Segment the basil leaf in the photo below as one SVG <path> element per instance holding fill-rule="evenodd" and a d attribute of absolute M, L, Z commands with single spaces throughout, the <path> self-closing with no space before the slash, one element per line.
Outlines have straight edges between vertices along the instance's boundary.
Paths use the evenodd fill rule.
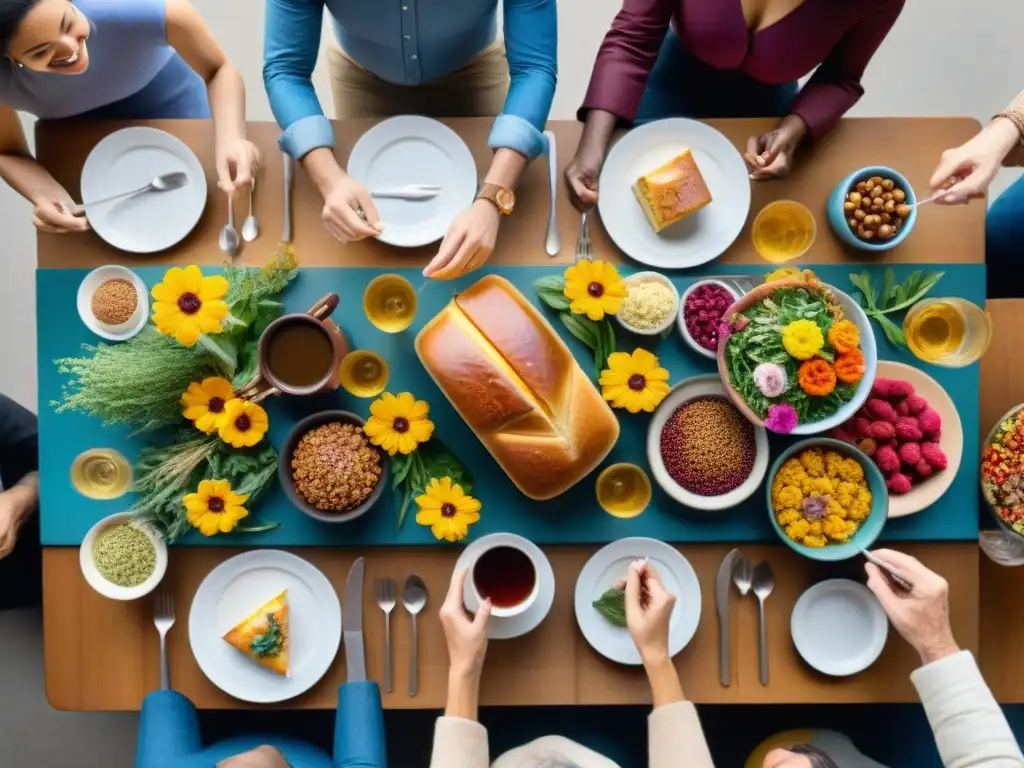
<path fill-rule="evenodd" d="M 554 291 L 560 293 L 564 292 L 565 284 L 564 276 L 560 275 L 549 275 L 534 280 L 533 287 L 538 293 L 542 291 Z"/>
<path fill-rule="evenodd" d="M 849 278 L 854 285 L 862 292 L 864 300 L 871 309 L 876 308 L 877 296 L 872 284 L 870 272 L 866 270 L 859 275 L 850 273 Z"/>
<path fill-rule="evenodd" d="M 894 298 L 895 291 L 897 286 L 895 278 L 895 272 L 890 266 L 885 272 L 880 307 L 887 307 Z"/>
<path fill-rule="evenodd" d="M 614 325 L 608 317 L 605 317 L 603 321 L 603 329 L 605 333 L 605 340 L 604 359 L 603 363 L 606 362 L 608 357 L 615 351 L 616 345 L 616 339 Z"/>
<path fill-rule="evenodd" d="M 405 454 L 398 453 L 390 457 L 390 467 L 392 474 L 392 487 L 396 488 L 404 482 L 409 474 L 413 464 L 412 454 Z"/>
<path fill-rule="evenodd" d="M 563 312 L 560 316 L 563 323 L 572 335 L 592 350 L 597 351 L 599 342 L 593 323 L 587 318 L 583 318 L 572 313 Z"/>
<path fill-rule="evenodd" d="M 915 283 L 915 289 L 912 293 L 907 292 L 908 295 L 901 301 L 886 309 L 886 312 L 894 312 L 909 308 L 920 300 L 934 287 L 944 274 L 944 272 L 933 272 L 923 277 Z"/>
<path fill-rule="evenodd" d="M 552 308 L 559 311 L 568 311 L 571 303 L 561 291 L 557 291 L 546 289 L 539 289 L 537 292 L 538 297 L 546 304 Z"/>
<path fill-rule="evenodd" d="M 889 342 L 893 345 L 899 347 L 906 347 L 906 341 L 901 327 L 882 314 L 873 315 L 880 325 Z"/>
<path fill-rule="evenodd" d="M 603 594 L 598 600 L 592 603 L 593 607 L 610 623 L 615 626 L 625 628 L 627 624 L 626 620 L 625 597 L 624 590 L 610 589 Z"/>

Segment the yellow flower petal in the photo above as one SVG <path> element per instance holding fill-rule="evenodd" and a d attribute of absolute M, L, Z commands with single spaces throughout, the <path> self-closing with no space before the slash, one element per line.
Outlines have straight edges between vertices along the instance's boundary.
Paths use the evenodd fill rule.
<path fill-rule="evenodd" d="M 416 450 L 417 443 L 414 437 L 410 433 L 407 432 L 403 433 L 399 433 L 397 444 L 399 452 L 406 455 L 411 453 Z"/>
<path fill-rule="evenodd" d="M 153 288 L 151 292 L 152 297 L 158 302 L 164 302 L 174 304 L 177 300 L 179 296 L 167 283 L 158 283 Z"/>
<path fill-rule="evenodd" d="M 183 346 L 190 347 L 196 344 L 201 334 L 197 323 L 193 321 L 179 323 L 177 328 L 173 335 L 178 342 Z"/>
<path fill-rule="evenodd" d="M 425 401 L 414 401 L 414 405 L 410 409 L 407 418 L 410 420 L 421 420 L 427 418 L 429 411 L 429 404 Z"/>
<path fill-rule="evenodd" d="M 410 427 L 409 432 L 418 443 L 427 442 L 431 437 L 434 431 L 434 424 L 427 420 L 418 420 L 410 423 Z"/>
<path fill-rule="evenodd" d="M 599 380 L 599 384 L 603 386 L 612 386 L 625 385 L 630 375 L 628 371 L 620 370 L 605 369 L 601 373 Z"/>
<path fill-rule="evenodd" d="M 654 354 L 647 350 L 642 348 L 638 348 L 632 353 L 631 360 L 634 373 L 646 374 L 657 367 L 658 363 L 658 359 Z"/>
<path fill-rule="evenodd" d="M 197 295 L 205 304 L 213 300 L 222 299 L 227 293 L 229 288 L 228 281 L 221 275 L 214 275 L 216 276 L 203 277 L 197 291 Z"/>
<path fill-rule="evenodd" d="M 415 502 L 422 510 L 440 510 L 442 503 L 442 501 L 428 494 L 424 494 L 415 498 Z"/>

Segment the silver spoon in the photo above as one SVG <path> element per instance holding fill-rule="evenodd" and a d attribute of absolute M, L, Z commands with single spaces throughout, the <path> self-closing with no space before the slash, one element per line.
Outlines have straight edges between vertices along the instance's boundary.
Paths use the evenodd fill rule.
<path fill-rule="evenodd" d="M 733 572 L 733 580 L 736 587 L 742 597 L 747 596 L 751 590 L 752 580 L 752 574 L 750 562 L 746 558 L 741 556 L 735 564 Z"/>
<path fill-rule="evenodd" d="M 249 191 L 249 214 L 245 219 L 242 226 L 242 238 L 247 242 L 253 242 L 257 237 L 259 232 L 257 219 L 254 213 L 253 204 L 253 196 L 256 184 L 255 176 L 251 183 Z"/>
<path fill-rule="evenodd" d="M 80 210 L 127 197 L 152 191 L 163 192 L 180 188 L 188 184 L 188 175 L 183 172 L 173 172 L 156 176 L 145 186 L 97 200 L 82 203 L 78 208 Z"/>
<path fill-rule="evenodd" d="M 774 586 L 773 571 L 767 562 L 761 562 L 754 568 L 752 582 L 753 591 L 759 601 L 760 627 L 760 678 L 763 686 L 768 686 L 768 667 L 766 621 L 765 610 L 765 600 L 772 593 Z"/>
<path fill-rule="evenodd" d="M 406 581 L 403 590 L 403 603 L 404 607 L 412 617 L 412 633 L 409 696 L 417 695 L 418 668 L 418 642 L 417 615 L 427 604 L 427 587 L 421 578 L 415 575 L 410 575 Z"/>
<path fill-rule="evenodd" d="M 234 225 L 233 204 L 233 196 L 229 196 L 228 205 L 228 222 L 222 229 L 219 236 L 219 247 L 221 251 L 226 253 L 233 257 L 237 251 L 239 244 L 239 237 Z"/>

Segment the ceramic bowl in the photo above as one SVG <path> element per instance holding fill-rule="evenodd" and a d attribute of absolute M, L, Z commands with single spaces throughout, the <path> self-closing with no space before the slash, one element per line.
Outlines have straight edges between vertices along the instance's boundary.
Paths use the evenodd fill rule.
<path fill-rule="evenodd" d="M 293 504 L 310 517 L 326 523 L 340 523 L 347 522 L 362 516 L 377 502 L 387 484 L 389 469 L 388 455 L 383 449 L 371 445 L 380 454 L 382 471 L 376 486 L 368 498 L 359 506 L 344 512 L 326 512 L 315 507 L 297 492 L 293 481 L 291 463 L 295 449 L 303 436 L 308 432 L 322 425 L 336 422 L 349 423 L 362 427 L 366 423 L 364 419 L 353 413 L 341 410 L 328 410 L 313 414 L 299 421 L 289 434 L 280 452 L 278 462 L 278 477 L 281 485 L 289 499 Z"/>
<path fill-rule="evenodd" d="M 1024 537 L 1024 534 L 1014 530 L 1011 525 L 999 515 L 991 493 L 985 488 L 984 479 L 980 478 L 982 496 L 986 507 L 999 527 L 1016 537 Z M 1019 412 L 1024 408 L 1024 403 L 1012 408 L 1000 417 L 993 425 L 980 447 L 983 453 L 992 442 L 1000 424 L 1010 419 L 1016 418 Z"/>
<path fill-rule="evenodd" d="M 769 480 L 765 487 L 767 511 L 772 527 L 786 545 L 800 554 L 813 560 L 831 562 L 845 560 L 858 555 L 862 549 L 870 549 L 881 533 L 887 520 L 889 497 L 883 475 L 871 459 L 856 447 L 835 439 L 818 437 L 797 442 L 784 451 L 774 462 L 768 475 Z M 852 538 L 842 544 L 830 544 L 822 548 L 807 547 L 790 539 L 776 520 L 771 498 L 771 485 L 785 461 L 810 448 L 818 448 L 824 451 L 834 451 L 858 461 L 864 470 L 865 478 L 872 497 L 871 509 L 867 517 Z"/>
<path fill-rule="evenodd" d="M 111 341 L 124 341 L 137 335 L 147 323 L 149 314 L 149 295 L 147 286 L 137 274 L 128 268 L 117 265 L 108 265 L 92 270 L 82 280 L 77 295 L 77 309 L 82 321 L 90 331 L 104 339 Z M 93 294 L 102 283 L 115 279 L 124 279 L 135 287 L 137 298 L 137 306 L 129 320 L 120 325 L 108 325 L 101 322 L 94 316 L 91 307 Z"/>
<path fill-rule="evenodd" d="M 168 560 L 168 550 L 166 542 L 152 527 L 139 522 L 136 517 L 123 513 L 118 513 L 99 520 L 86 534 L 80 547 L 80 567 L 87 582 L 98 593 L 110 599 L 126 601 L 138 599 L 152 592 L 161 581 L 166 571 Z M 95 564 L 93 557 L 93 549 L 100 534 L 111 528 L 126 523 L 131 524 L 145 533 L 155 548 L 156 560 L 154 571 L 146 581 L 134 587 L 124 587 L 114 584 L 101 575 Z"/>
<path fill-rule="evenodd" d="M 660 442 L 662 430 L 675 410 L 687 401 L 704 396 L 726 396 L 725 389 L 717 376 L 712 374 L 692 377 L 677 384 L 662 401 L 652 416 L 648 429 L 646 443 L 647 456 L 652 476 L 661 488 L 674 500 L 687 507 L 705 511 L 716 511 L 731 508 L 741 503 L 752 495 L 760 485 L 768 468 L 769 450 L 766 430 L 762 426 L 754 425 L 754 433 L 756 454 L 751 473 L 742 484 L 730 492 L 717 496 L 701 496 L 682 487 L 669 474 L 662 458 Z"/>
<path fill-rule="evenodd" d="M 858 303 L 848 295 L 830 286 L 824 286 L 831 290 L 847 318 L 857 325 L 860 333 L 861 349 L 865 359 L 866 370 L 853 398 L 830 416 L 819 421 L 798 424 L 792 431 L 793 435 L 810 435 L 824 433 L 843 423 L 853 416 L 867 400 L 875 377 L 878 360 L 875 336 L 868 317 Z M 742 297 L 727 310 L 726 317 L 731 317 L 774 293 L 777 289 L 789 287 L 806 287 L 806 283 L 796 280 L 781 280 L 759 286 Z M 720 344 L 717 356 L 719 374 L 729 396 L 744 415 L 756 425 L 764 427 L 764 420 L 757 416 L 731 384 L 725 362 L 725 345 Z"/>
<path fill-rule="evenodd" d="M 700 285 L 713 284 L 719 286 L 729 294 L 734 302 L 740 299 L 740 294 L 730 286 L 718 280 L 710 279 L 703 279 L 695 282 L 688 287 L 682 295 L 676 320 L 677 327 L 680 335 L 687 345 L 698 354 L 709 359 L 715 359 L 716 353 L 699 345 L 686 328 L 685 307 L 688 298 Z M 729 311 L 727 307 L 726 314 Z M 729 315 L 725 314 L 723 318 Z"/>
<path fill-rule="evenodd" d="M 846 244 L 858 249 L 871 252 L 883 252 L 891 249 L 903 242 L 915 226 L 917 218 L 916 196 L 910 183 L 903 175 L 891 168 L 883 166 L 871 166 L 854 171 L 837 184 L 830 196 L 828 204 L 828 218 L 831 226 L 837 237 Z M 905 220 L 898 233 L 889 240 L 877 240 L 865 241 L 850 229 L 843 207 L 847 193 L 853 190 L 857 183 L 873 176 L 879 176 L 892 179 L 898 187 L 906 193 L 906 203 L 912 207 L 910 216 Z"/>
<path fill-rule="evenodd" d="M 623 280 L 628 286 L 633 283 L 651 280 L 655 280 L 663 284 L 672 291 L 675 310 L 656 328 L 644 329 L 636 328 L 626 323 L 620 315 L 616 315 L 616 319 L 621 327 L 632 333 L 647 336 L 656 336 L 665 332 L 676 320 L 680 305 L 678 291 L 669 278 L 661 273 L 653 271 L 641 271 L 628 276 Z"/>

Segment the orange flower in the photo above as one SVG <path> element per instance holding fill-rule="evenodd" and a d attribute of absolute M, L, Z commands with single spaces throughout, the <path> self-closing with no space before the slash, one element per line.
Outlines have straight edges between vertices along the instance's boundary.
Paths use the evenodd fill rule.
<path fill-rule="evenodd" d="M 828 341 L 838 354 L 845 354 L 859 348 L 860 338 L 859 329 L 851 320 L 839 320 L 830 327 L 828 334 Z"/>
<path fill-rule="evenodd" d="M 865 359 L 862 353 L 858 348 L 841 355 L 836 359 L 835 366 L 835 374 L 838 380 L 846 384 L 855 384 L 862 379 L 866 371 Z"/>
<path fill-rule="evenodd" d="M 837 377 L 836 372 L 828 362 L 819 358 L 814 358 L 801 364 L 798 371 L 798 379 L 801 389 L 810 396 L 825 396 L 833 392 L 836 385 Z"/>

